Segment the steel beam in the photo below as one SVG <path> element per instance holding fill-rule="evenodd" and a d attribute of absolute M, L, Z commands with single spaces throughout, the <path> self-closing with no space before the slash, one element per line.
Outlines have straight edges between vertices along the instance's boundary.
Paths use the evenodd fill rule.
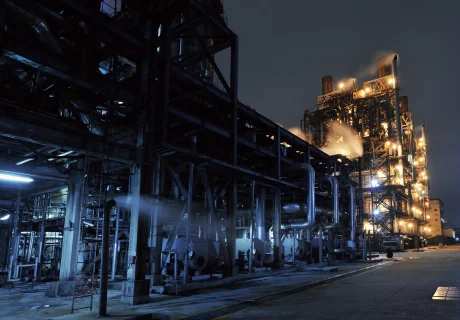
<path fill-rule="evenodd" d="M 85 17 L 89 23 L 94 25 L 94 27 L 101 30 L 105 33 L 112 35 L 117 38 L 122 39 L 130 44 L 140 48 L 144 45 L 144 41 L 130 33 L 123 27 L 118 24 L 115 20 L 100 12 L 93 12 L 89 11 L 85 5 L 81 3 L 81 0 L 56 0 L 59 2 L 67 6 L 76 12 L 80 15 Z M 43 1 L 45 6 L 47 3 L 47 1 Z"/>
<path fill-rule="evenodd" d="M 30 122 L 3 115 L 0 116 L 0 136 L 4 136 L 10 138 L 34 143 L 42 145 L 52 146 L 70 150 L 81 153 L 91 155 L 102 158 L 108 158 L 113 161 L 129 164 L 139 163 L 137 151 L 134 147 L 122 146 L 114 143 L 101 141 L 100 137 L 88 133 L 87 137 L 65 132 L 59 127 L 59 118 L 56 118 L 56 127 L 36 125 L 40 122 L 37 114 L 35 115 L 36 121 Z M 30 116 L 33 117 L 32 113 Z"/>
<path fill-rule="evenodd" d="M 75 67 L 46 53 L 35 46 L 28 45 L 27 42 L 12 39 L 3 50 L 5 56 L 19 62 L 41 70 L 45 72 L 89 90 L 103 95 L 110 99 L 125 101 L 135 104 L 140 102 L 141 98 L 138 93 L 135 93 L 124 90 L 121 86 L 101 76 L 91 80 L 86 77 L 85 73 L 80 70 L 76 70 Z"/>
<path fill-rule="evenodd" d="M 69 177 L 68 174 L 63 173 L 56 169 L 48 166 L 40 165 L 33 163 L 29 163 L 18 166 L 14 163 L 17 161 L 10 161 L 1 159 L 0 162 L 0 171 L 16 173 L 33 178 L 40 179 L 50 180 L 55 181 L 66 183 Z"/>

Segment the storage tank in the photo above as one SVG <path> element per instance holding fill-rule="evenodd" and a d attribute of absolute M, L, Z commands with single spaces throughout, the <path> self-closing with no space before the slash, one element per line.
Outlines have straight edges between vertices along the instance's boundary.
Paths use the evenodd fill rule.
<path fill-rule="evenodd" d="M 331 76 L 324 76 L 322 79 L 322 92 L 323 96 L 325 94 L 331 93 L 333 90 L 333 77 Z"/>

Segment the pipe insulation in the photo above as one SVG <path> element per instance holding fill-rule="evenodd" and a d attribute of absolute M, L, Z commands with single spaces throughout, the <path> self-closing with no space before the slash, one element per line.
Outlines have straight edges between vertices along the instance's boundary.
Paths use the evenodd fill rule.
<path fill-rule="evenodd" d="M 326 230 L 334 228 L 339 225 L 339 198 L 338 194 L 339 188 L 339 184 L 337 178 L 330 176 L 328 176 L 323 178 L 323 179 L 331 184 L 331 192 L 333 200 L 333 222 L 332 224 L 328 224 L 325 228 Z"/>
<path fill-rule="evenodd" d="M 315 201 L 315 172 L 312 166 L 306 163 L 301 164 L 299 169 L 303 170 L 306 175 L 307 187 L 306 185 L 307 191 L 307 204 L 306 221 L 301 223 L 293 223 L 283 226 L 288 229 L 300 229 L 307 228 L 313 225 L 315 221 L 315 212 L 316 208 Z"/>
<path fill-rule="evenodd" d="M 345 189 L 346 187 L 349 191 L 349 197 L 350 195 L 349 203 L 350 209 L 349 207 L 350 221 L 350 242 L 351 240 L 355 244 L 356 226 L 356 205 L 355 198 L 356 200 L 355 193 L 355 188 L 350 184 L 344 186 Z"/>

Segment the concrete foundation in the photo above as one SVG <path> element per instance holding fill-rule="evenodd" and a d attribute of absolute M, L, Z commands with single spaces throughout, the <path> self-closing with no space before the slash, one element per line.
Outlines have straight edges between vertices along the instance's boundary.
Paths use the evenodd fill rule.
<path fill-rule="evenodd" d="M 148 278 L 144 280 L 133 280 L 135 281 L 129 280 L 123 282 L 122 287 L 121 303 L 132 305 L 136 305 L 150 302 L 149 301 L 150 281 Z"/>
<path fill-rule="evenodd" d="M 45 291 L 45 295 L 48 297 L 56 298 L 57 297 L 63 297 L 72 296 L 73 294 L 74 285 L 74 281 L 56 281 L 54 282 L 47 282 L 46 284 Z"/>

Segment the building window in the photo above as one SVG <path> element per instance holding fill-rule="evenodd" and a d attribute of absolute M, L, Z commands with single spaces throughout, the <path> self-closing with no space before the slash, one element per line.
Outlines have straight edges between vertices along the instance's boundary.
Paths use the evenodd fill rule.
<path fill-rule="evenodd" d="M 438 211 L 438 209 L 434 209 L 434 211 Z"/>
<path fill-rule="evenodd" d="M 438 219 L 435 219 L 435 221 L 438 221 Z"/>

